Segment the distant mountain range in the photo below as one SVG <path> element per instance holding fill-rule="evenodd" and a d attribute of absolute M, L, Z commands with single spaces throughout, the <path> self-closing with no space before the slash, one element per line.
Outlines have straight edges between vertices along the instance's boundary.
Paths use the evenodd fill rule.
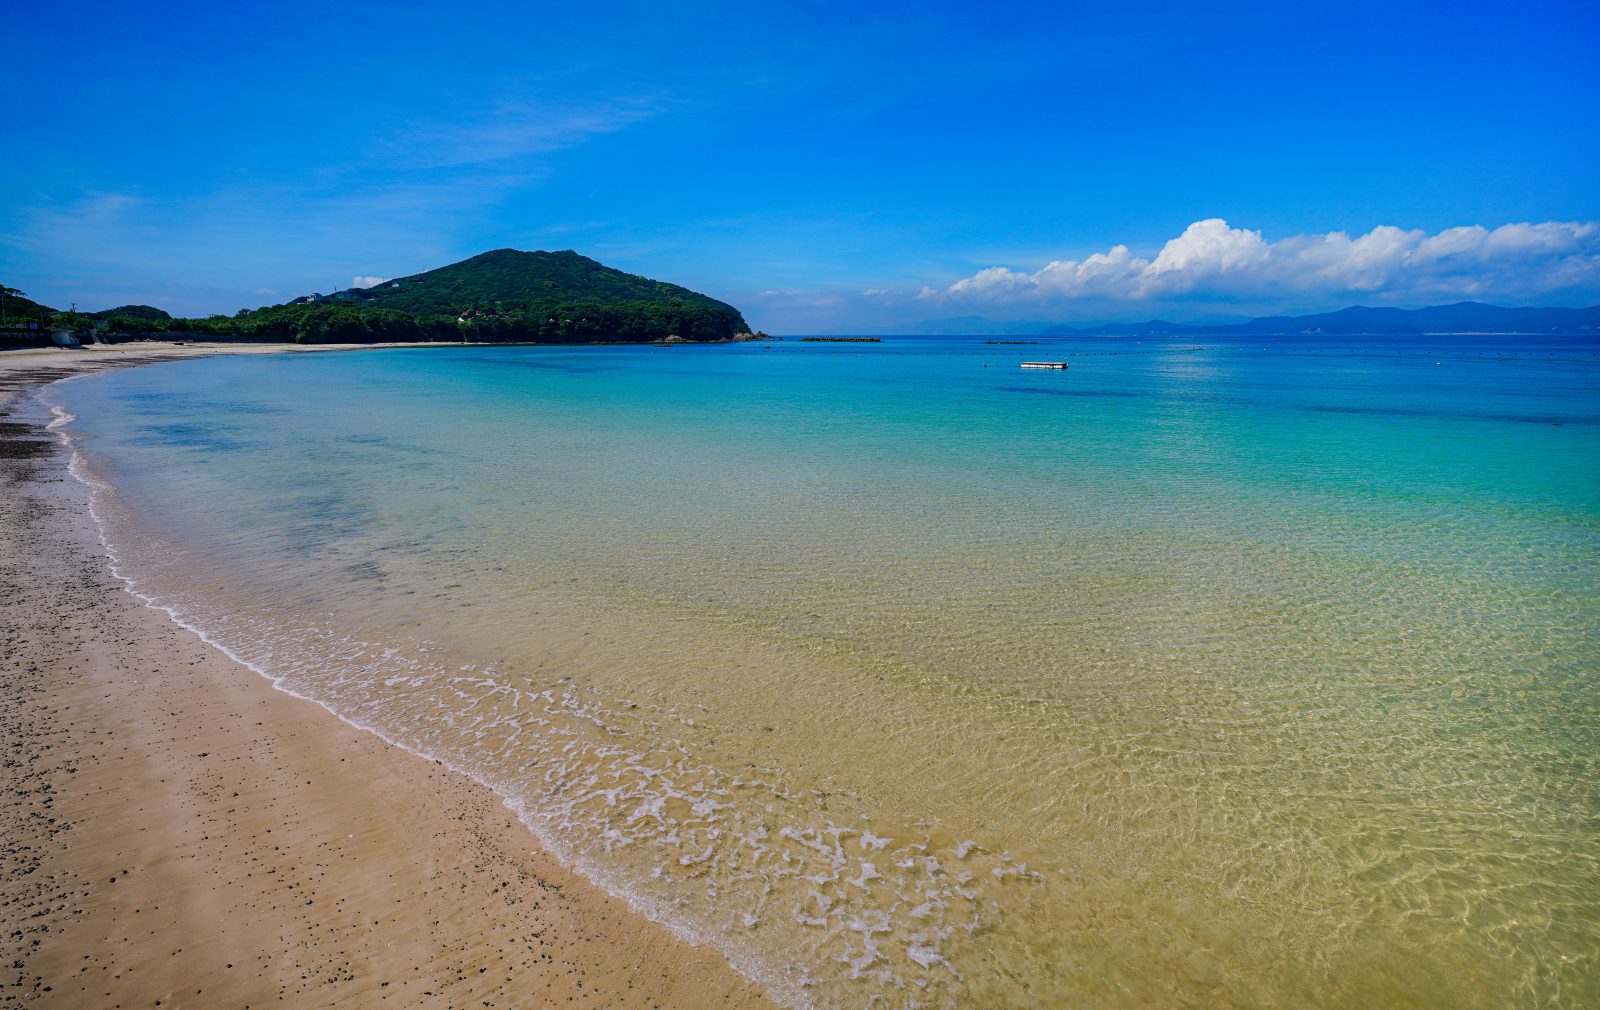
<path fill-rule="evenodd" d="M 1080 326 L 1031 322 L 1004 322 L 973 316 L 937 320 L 898 328 L 899 332 L 941 335 L 1137 336 L 1190 335 L 1398 335 L 1440 333 L 1482 333 L 1523 334 L 1600 332 L 1600 305 L 1583 308 L 1541 307 L 1501 307 L 1475 301 L 1415 309 L 1358 306 L 1327 313 L 1293 316 L 1268 316 L 1235 323 L 1174 323 L 1158 319 L 1134 323 L 1109 323 Z"/>
<path fill-rule="evenodd" d="M 735 307 L 684 287 L 616 270 L 572 251 L 530 252 L 501 248 L 440 268 L 360 288 L 304 296 L 284 304 L 195 319 L 174 318 L 159 308 L 132 304 L 93 313 L 63 313 L 8 288 L 1 303 L 6 325 L 0 329 L 4 342 L 31 339 L 19 327 L 85 327 L 96 320 L 113 333 L 183 333 L 201 337 L 312 342 L 432 341 L 637 342 L 676 338 L 701 341 L 730 340 L 750 330 Z M 992 320 L 977 315 L 924 321 L 889 330 L 901 334 L 997 336 L 1155 336 L 1505 334 L 1600 334 L 1600 305 L 1583 308 L 1498 306 L 1472 301 L 1415 309 L 1358 306 L 1327 313 L 1247 319 L 1213 316 L 1209 321 L 1178 323 L 1155 319 L 1142 322 L 1078 325 Z"/>

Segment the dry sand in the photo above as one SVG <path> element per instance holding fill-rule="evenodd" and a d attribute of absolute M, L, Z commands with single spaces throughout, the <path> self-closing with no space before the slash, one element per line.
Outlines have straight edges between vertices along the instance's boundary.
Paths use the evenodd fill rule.
<path fill-rule="evenodd" d="M 8 416 L 7 392 L 76 371 L 210 353 L 206 347 L 0 352 L 0 869 L 0 1003 L 68 1007 L 764 1007 L 770 1004 L 712 951 L 683 942 L 558 864 L 486 789 L 436 764 L 390 747 L 312 704 L 282 693 L 128 594 L 109 572 L 82 486 L 65 473 L 65 453 L 48 434 Z"/>

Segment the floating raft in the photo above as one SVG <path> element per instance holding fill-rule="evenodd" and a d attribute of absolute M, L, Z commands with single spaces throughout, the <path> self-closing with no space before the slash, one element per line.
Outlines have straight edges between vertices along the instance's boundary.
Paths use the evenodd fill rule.
<path fill-rule="evenodd" d="M 1068 363 L 1063 361 L 1059 362 L 1051 361 L 1025 361 L 1020 364 L 1023 369 L 1043 369 L 1064 370 L 1069 367 Z"/>

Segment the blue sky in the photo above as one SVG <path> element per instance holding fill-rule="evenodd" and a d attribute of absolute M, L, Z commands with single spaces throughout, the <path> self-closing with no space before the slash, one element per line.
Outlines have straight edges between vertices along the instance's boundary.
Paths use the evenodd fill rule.
<path fill-rule="evenodd" d="M 0 228 L 0 280 L 51 304 L 98 308 L 136 300 L 185 313 L 228 311 L 430 268 L 492 248 L 574 248 L 614 266 L 687 285 L 735 303 L 753 324 L 777 332 L 869 331 L 950 316 L 1063 320 L 1209 318 L 1360 303 L 1414 305 L 1471 297 L 1516 304 L 1600 302 L 1600 16 L 1594 3 L 1356 3 L 1329 4 L 494 4 L 22 4 L 8 14 Z"/>

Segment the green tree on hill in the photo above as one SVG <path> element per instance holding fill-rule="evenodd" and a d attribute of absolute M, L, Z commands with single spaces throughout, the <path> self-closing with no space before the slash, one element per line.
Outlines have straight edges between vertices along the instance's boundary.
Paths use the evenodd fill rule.
<path fill-rule="evenodd" d="M 150 305 L 126 305 L 62 323 L 76 327 L 92 317 L 118 333 L 188 333 L 200 337 L 330 343 L 473 341 L 534 342 L 647 342 L 675 336 L 698 341 L 729 340 L 749 330 L 741 314 L 729 305 L 683 287 L 616 270 L 573 252 L 524 252 L 503 248 L 431 271 L 387 281 L 375 287 L 338 292 L 332 297 L 310 296 L 288 303 L 199 318 L 178 318 Z M 55 311 L 27 302 L 44 319 Z"/>

